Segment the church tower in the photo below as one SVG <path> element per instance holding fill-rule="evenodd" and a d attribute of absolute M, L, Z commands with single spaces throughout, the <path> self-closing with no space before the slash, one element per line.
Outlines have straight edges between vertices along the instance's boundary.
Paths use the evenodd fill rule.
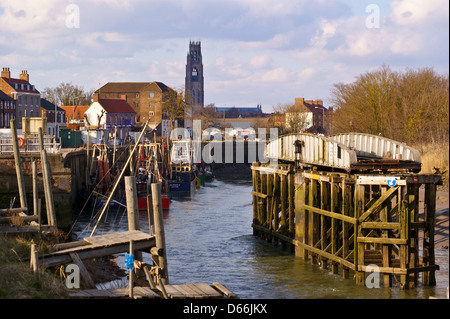
<path fill-rule="evenodd" d="M 186 96 L 191 96 L 188 100 L 192 106 L 204 106 L 204 84 L 203 67 L 201 49 L 201 42 L 189 42 L 189 51 L 187 55 L 186 73 L 185 84 L 185 90 Z"/>

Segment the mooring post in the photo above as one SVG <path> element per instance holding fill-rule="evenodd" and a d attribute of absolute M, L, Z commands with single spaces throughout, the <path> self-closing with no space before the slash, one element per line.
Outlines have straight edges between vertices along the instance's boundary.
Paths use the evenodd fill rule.
<path fill-rule="evenodd" d="M 165 242 L 165 235 L 164 230 L 162 209 L 161 190 L 161 183 L 152 183 L 151 188 L 153 207 L 154 222 L 155 230 L 155 235 L 156 247 L 160 248 L 164 251 L 162 255 L 158 256 L 158 265 L 163 271 L 161 278 L 162 283 L 165 285 L 169 284 L 166 247 Z"/>
<path fill-rule="evenodd" d="M 134 176 L 125 176 L 125 188 L 127 208 L 128 226 L 128 231 L 139 231 L 140 229 L 139 217 L 138 200 L 137 198 L 136 179 Z M 142 261 L 142 251 L 137 251 L 135 255 L 137 260 Z"/>
<path fill-rule="evenodd" d="M 134 297 L 133 293 L 134 283 L 134 270 L 130 268 L 129 271 L 129 298 L 133 298 Z M 129 244 L 129 254 L 130 256 L 134 255 L 134 247 L 132 239 Z"/>
<path fill-rule="evenodd" d="M 32 179 L 33 199 L 33 215 L 37 216 L 39 215 L 38 208 L 38 188 L 37 169 L 37 162 L 38 161 L 34 160 L 32 162 Z"/>
<path fill-rule="evenodd" d="M 46 150 L 44 149 L 43 132 L 42 128 L 39 128 L 39 138 L 40 148 L 41 162 L 43 178 L 44 191 L 46 203 L 47 215 L 48 224 L 52 226 L 56 226 L 56 216 L 53 198 L 53 195 L 51 181 L 51 175 Z"/>
<path fill-rule="evenodd" d="M 21 164 L 21 160 L 18 142 L 17 129 L 16 131 L 15 119 L 11 119 L 10 122 L 13 148 L 15 164 L 17 179 L 18 187 L 19 191 L 21 208 L 27 208 L 26 191 L 23 174 Z"/>

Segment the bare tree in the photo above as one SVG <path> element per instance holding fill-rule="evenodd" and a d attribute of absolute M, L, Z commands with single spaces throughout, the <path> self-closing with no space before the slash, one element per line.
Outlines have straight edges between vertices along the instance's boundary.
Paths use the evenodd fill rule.
<path fill-rule="evenodd" d="M 53 88 L 45 88 L 42 93 L 42 97 L 48 100 L 56 105 L 89 105 L 93 96 L 94 90 L 89 91 L 85 91 L 82 87 L 75 85 L 71 83 L 60 83 L 57 87 Z"/>

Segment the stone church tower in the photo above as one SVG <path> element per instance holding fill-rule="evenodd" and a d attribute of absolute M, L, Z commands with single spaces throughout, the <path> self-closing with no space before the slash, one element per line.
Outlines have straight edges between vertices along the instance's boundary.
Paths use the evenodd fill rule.
<path fill-rule="evenodd" d="M 201 49 L 201 42 L 189 42 L 189 51 L 187 55 L 185 86 L 186 96 L 190 96 L 189 100 L 193 106 L 204 106 L 204 84 L 203 67 Z"/>

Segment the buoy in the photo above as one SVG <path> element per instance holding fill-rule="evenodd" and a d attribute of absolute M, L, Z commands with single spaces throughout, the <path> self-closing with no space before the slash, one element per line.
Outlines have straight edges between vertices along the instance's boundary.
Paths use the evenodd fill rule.
<path fill-rule="evenodd" d="M 19 140 L 18 146 L 21 147 L 24 145 L 24 141 L 23 138 L 19 137 L 18 138 L 18 142 Z"/>

